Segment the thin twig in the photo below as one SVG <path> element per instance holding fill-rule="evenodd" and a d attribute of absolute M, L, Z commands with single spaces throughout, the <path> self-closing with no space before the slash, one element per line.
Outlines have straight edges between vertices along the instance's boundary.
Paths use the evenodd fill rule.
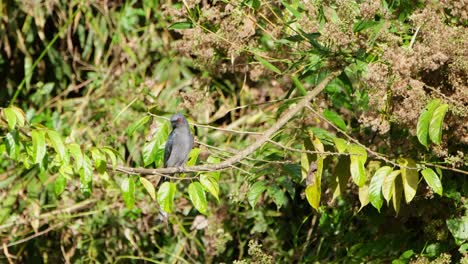
<path fill-rule="evenodd" d="M 21 244 L 38 237 L 43 235 L 53 230 L 62 226 L 63 226 L 63 223 L 59 223 L 57 224 L 52 226 L 42 231 L 27 237 L 14 242 L 8 244 L 7 247 L 11 247 L 16 245 Z"/>

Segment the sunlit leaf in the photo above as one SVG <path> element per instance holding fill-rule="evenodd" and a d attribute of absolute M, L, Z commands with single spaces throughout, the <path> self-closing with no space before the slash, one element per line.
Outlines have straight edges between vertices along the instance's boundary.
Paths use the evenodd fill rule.
<path fill-rule="evenodd" d="M 463 240 L 468 240 L 468 216 L 463 216 L 463 217 L 456 219 L 450 219 L 445 222 L 447 222 L 447 226 L 449 230 L 456 239 Z"/>
<path fill-rule="evenodd" d="M 335 138 L 334 141 L 335 146 L 338 152 L 340 153 L 344 153 L 346 151 L 347 147 L 347 145 L 348 145 L 346 140 L 341 138 Z"/>
<path fill-rule="evenodd" d="M 369 189 L 369 199 L 372 205 L 380 212 L 383 202 L 382 186 L 385 178 L 389 175 L 392 170 L 392 168 L 388 166 L 384 166 L 380 168 L 379 168 L 372 177 L 370 182 Z"/>
<path fill-rule="evenodd" d="M 266 185 L 264 181 L 257 181 L 259 182 L 255 182 L 249 189 L 249 190 L 247 194 L 248 201 L 252 208 L 255 208 L 256 202 L 257 204 L 259 198 L 266 189 Z"/>
<path fill-rule="evenodd" d="M 434 99 L 427 105 L 425 109 L 420 115 L 418 119 L 417 128 L 417 137 L 420 143 L 425 146 L 427 147 L 428 145 L 429 125 L 430 125 L 432 115 L 434 111 L 440 104 L 440 100 L 436 99 Z"/>
<path fill-rule="evenodd" d="M 175 196 L 176 187 L 174 183 L 165 181 L 167 182 L 162 183 L 158 190 L 157 194 L 157 198 L 158 202 L 161 207 L 162 210 L 168 213 L 171 213 L 172 211 L 174 198 Z"/>
<path fill-rule="evenodd" d="M 146 115 L 144 116 L 138 120 L 132 123 L 126 130 L 127 137 L 128 136 L 132 136 L 137 129 L 144 125 L 150 120 L 150 116 L 148 115 Z"/>
<path fill-rule="evenodd" d="M 347 129 L 346 123 L 344 121 L 341 117 L 340 115 L 333 111 L 328 109 L 325 109 L 323 112 L 323 116 L 329 121 L 331 122 L 339 128 L 344 131 L 348 130 Z"/>
<path fill-rule="evenodd" d="M 117 164 L 117 157 L 119 156 L 117 151 L 109 147 L 105 147 L 101 148 L 101 152 L 102 150 L 111 161 L 113 168 L 115 168 Z"/>
<path fill-rule="evenodd" d="M 219 196 L 218 198 L 219 192 L 219 184 L 217 180 L 212 176 L 206 174 L 202 174 L 200 177 L 200 182 L 205 189 L 215 197 L 218 201 L 219 203 Z"/>
<path fill-rule="evenodd" d="M 392 198 L 395 187 L 395 180 L 398 175 L 400 175 L 401 171 L 400 170 L 397 170 L 393 171 L 385 177 L 382 187 L 382 193 L 384 198 L 387 202 L 387 204 L 390 200 Z"/>
<path fill-rule="evenodd" d="M 358 145 L 354 144 L 349 144 L 347 150 L 349 154 L 350 152 L 350 161 L 351 159 L 350 167 L 351 175 L 354 182 L 357 186 L 362 187 L 366 182 L 366 173 L 365 168 L 364 166 L 367 159 L 367 153 L 366 149 Z"/>
<path fill-rule="evenodd" d="M 140 177 L 139 180 L 140 182 L 149 194 L 152 199 L 155 200 L 156 200 L 156 193 L 154 185 L 148 180 L 146 178 L 142 177 Z"/>
<path fill-rule="evenodd" d="M 301 17 L 301 13 L 296 9 L 289 4 L 285 1 L 284 0 L 280 0 L 280 1 L 285 7 L 289 12 L 291 12 L 295 18 L 300 19 Z"/>
<path fill-rule="evenodd" d="M 193 182 L 189 185 L 188 190 L 189 197 L 192 202 L 194 206 L 200 213 L 205 214 L 206 214 L 207 210 L 207 201 L 206 197 L 205 192 L 201 183 L 196 181 L 194 182 Z"/>
<path fill-rule="evenodd" d="M 207 160 L 206 162 L 210 164 L 216 164 L 220 163 L 220 159 L 211 155 L 207 158 Z M 220 179 L 220 171 L 214 171 L 210 172 L 205 173 L 215 178 L 218 182 Z"/>
<path fill-rule="evenodd" d="M 331 188 L 334 190 L 333 194 L 332 201 L 335 201 L 336 198 L 340 196 L 342 191 L 346 190 L 346 185 L 351 175 L 349 170 L 350 166 L 350 162 L 348 157 L 340 156 L 337 164 L 335 168 L 334 167 L 333 176 L 332 174 L 333 179 L 331 184 Z"/>
<path fill-rule="evenodd" d="M 432 115 L 431 120 L 429 126 L 429 136 L 432 142 L 436 144 L 440 144 L 441 142 L 443 125 L 443 121 L 445 116 L 448 109 L 448 104 L 442 104 L 435 109 Z"/>
<path fill-rule="evenodd" d="M 7 121 L 9 130 L 13 130 L 15 127 L 17 122 L 17 118 L 15 114 L 13 109 L 11 108 L 4 108 L 3 111 L 5 118 Z"/>
<path fill-rule="evenodd" d="M 59 133 L 53 130 L 47 130 L 47 138 L 49 139 L 50 143 L 58 155 L 60 156 L 61 160 L 66 162 L 67 164 L 68 162 L 68 160 L 66 156 L 66 151 L 65 146 L 61 137 Z"/>
<path fill-rule="evenodd" d="M 95 147 L 91 148 L 91 156 L 94 162 L 94 165 L 97 171 L 102 174 L 102 173 L 106 172 L 106 164 L 107 162 L 106 155 L 101 151 L 102 150 Z"/>
<path fill-rule="evenodd" d="M 442 184 L 437 174 L 430 168 L 427 168 L 423 170 L 422 169 L 421 173 L 424 179 L 429 186 L 438 194 L 442 196 L 443 191 Z"/>
<path fill-rule="evenodd" d="M 67 145 L 69 151 L 75 162 L 75 168 L 78 172 L 83 166 L 83 154 L 79 145 L 75 143 L 72 143 Z"/>
<path fill-rule="evenodd" d="M 63 192 L 65 189 L 67 181 L 66 177 L 62 174 L 59 174 L 55 181 L 55 187 L 54 185 L 55 194 L 58 196 L 63 193 Z"/>
<path fill-rule="evenodd" d="M 33 151 L 33 159 L 36 164 L 41 164 L 45 156 L 46 152 L 45 132 L 42 130 L 32 130 L 31 132 Z"/>
<path fill-rule="evenodd" d="M 128 177 L 122 181 L 121 186 L 122 193 L 125 204 L 128 209 L 133 209 L 135 202 L 135 184 L 132 178 Z"/>
<path fill-rule="evenodd" d="M 369 185 L 365 184 L 363 186 L 359 187 L 358 196 L 359 196 L 359 200 L 361 204 L 360 209 L 358 210 L 360 210 L 366 206 L 370 202 L 369 191 Z"/>
<path fill-rule="evenodd" d="M 143 150 L 143 154 L 144 166 L 148 166 L 154 162 L 156 167 L 162 166 L 162 162 L 164 153 L 164 144 L 167 139 L 168 135 L 168 124 L 165 122 L 159 122 L 158 125 L 157 130 L 155 131 L 152 139 L 144 145 Z"/>
<path fill-rule="evenodd" d="M 417 187 L 419 182 L 419 178 L 417 169 L 413 169 L 407 168 L 406 167 L 416 168 L 416 164 L 413 159 L 399 158 L 398 163 L 402 166 L 401 168 L 401 172 L 403 187 L 405 198 L 406 203 L 409 203 L 414 197 L 416 193 Z"/>
<path fill-rule="evenodd" d="M 17 122 L 20 127 L 23 127 L 25 125 L 26 121 L 26 116 L 23 110 L 17 107 L 13 106 L 12 105 L 11 110 L 12 108 L 16 116 Z"/>
<path fill-rule="evenodd" d="M 92 191 L 93 170 L 92 162 L 90 158 L 86 155 L 83 155 L 83 162 L 82 166 L 79 170 L 80 178 L 80 188 L 81 192 L 87 196 L 90 196 Z"/>
<path fill-rule="evenodd" d="M 200 152 L 201 152 L 200 148 L 193 148 L 190 152 L 188 158 L 188 160 L 186 164 L 187 167 L 195 165 L 198 158 Z"/>

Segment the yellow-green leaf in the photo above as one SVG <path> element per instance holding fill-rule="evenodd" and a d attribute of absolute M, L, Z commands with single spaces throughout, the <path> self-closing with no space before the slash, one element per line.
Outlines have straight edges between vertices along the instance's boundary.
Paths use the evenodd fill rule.
<path fill-rule="evenodd" d="M 133 179 L 128 177 L 123 180 L 121 184 L 121 188 L 123 196 L 124 201 L 127 208 L 132 209 L 133 209 L 135 202 L 134 192 L 135 190 L 135 184 L 133 180 Z"/>
<path fill-rule="evenodd" d="M 424 179 L 429 186 L 438 194 L 442 196 L 443 191 L 442 184 L 437 174 L 430 168 L 427 168 L 423 170 L 422 169 L 421 174 L 422 174 Z"/>
<path fill-rule="evenodd" d="M 429 136 L 432 142 L 436 144 L 440 144 L 441 142 L 443 125 L 443 121 L 446 113 L 448 109 L 448 104 L 442 104 L 435 109 L 432 115 L 431 120 L 429 126 Z"/>
<path fill-rule="evenodd" d="M 389 175 L 392 170 L 392 168 L 388 166 L 384 166 L 380 168 L 379 168 L 372 177 L 370 182 L 369 189 L 369 199 L 372 205 L 380 212 L 383 203 L 382 186 L 385 178 Z"/>
<path fill-rule="evenodd" d="M 14 130 L 17 122 L 17 118 L 15 114 L 13 109 L 11 108 L 4 108 L 3 111 L 5 118 L 7 121 L 9 130 Z"/>
<path fill-rule="evenodd" d="M 43 160 L 45 156 L 46 152 L 45 132 L 42 130 L 32 130 L 31 133 L 33 149 L 33 159 L 36 164 L 40 164 Z"/>
<path fill-rule="evenodd" d="M 366 206 L 370 202 L 369 193 L 369 185 L 365 184 L 363 186 L 359 187 L 359 191 L 358 194 L 361 205 L 359 210 L 360 210 Z"/>
<path fill-rule="evenodd" d="M 398 215 L 400 209 L 401 201 L 403 190 L 403 185 L 401 177 L 396 177 L 395 182 L 394 188 L 393 192 L 392 197 L 393 206 L 395 210 L 397 215 Z"/>
<path fill-rule="evenodd" d="M 68 162 L 68 161 L 66 157 L 66 152 L 64 144 L 61 137 L 59 133 L 53 130 L 47 130 L 47 136 L 49 140 L 50 143 L 54 149 L 61 159 L 61 160 L 66 162 L 67 164 Z"/>
<path fill-rule="evenodd" d="M 157 198 L 158 202 L 161 207 L 162 210 L 168 213 L 172 212 L 173 203 L 175 195 L 176 187 L 174 183 L 170 182 L 165 182 L 160 185 L 157 195 Z"/>
<path fill-rule="evenodd" d="M 395 187 L 395 181 L 396 177 L 402 172 L 400 170 L 397 170 L 393 171 L 385 177 L 382 187 L 382 193 L 384 198 L 387 202 L 387 205 L 392 197 Z"/>
<path fill-rule="evenodd" d="M 209 175 L 205 174 L 202 174 L 200 177 L 200 182 L 205 189 L 215 197 L 218 201 L 219 203 L 219 196 L 218 198 L 219 190 L 219 184 L 217 180 L 213 177 Z"/>
<path fill-rule="evenodd" d="M 75 143 L 70 143 L 72 144 L 67 145 L 69 151 L 71 155 L 74 159 L 75 163 L 75 168 L 78 172 L 83 166 L 83 154 L 79 145 Z"/>
<path fill-rule="evenodd" d="M 13 106 L 12 105 L 11 110 L 12 108 L 16 116 L 17 122 L 20 127 L 23 127 L 25 125 L 26 117 L 26 116 L 22 109 L 21 109 L 17 107 Z"/>
<path fill-rule="evenodd" d="M 205 193 L 203 187 L 200 182 L 193 182 L 189 185 L 188 190 L 189 197 L 194 206 L 200 213 L 205 214 L 207 213 L 207 202 Z"/>
<path fill-rule="evenodd" d="M 156 200 L 156 193 L 154 185 L 148 180 L 146 178 L 142 177 L 140 177 L 139 180 L 140 182 L 149 194 L 152 199 L 155 200 Z"/>
<path fill-rule="evenodd" d="M 345 152 L 347 148 L 347 144 L 348 144 L 346 140 L 341 138 L 334 138 L 334 143 L 336 148 L 339 153 L 343 153 Z"/>
<path fill-rule="evenodd" d="M 420 143 L 425 146 L 427 147 L 428 145 L 429 125 L 430 125 L 432 115 L 434 111 L 440 104 L 440 100 L 436 99 L 434 99 L 427 105 L 425 109 L 420 115 L 418 119 L 417 128 L 417 137 Z"/>
<path fill-rule="evenodd" d="M 409 169 L 411 168 L 415 168 L 416 167 L 416 163 L 411 159 L 402 158 L 398 160 L 398 162 L 402 167 L 401 168 L 401 172 L 404 194 L 406 203 L 409 203 L 414 198 L 418 186 L 419 178 L 417 169 Z M 411 167 L 409 168 L 405 168 L 407 167 Z"/>
<path fill-rule="evenodd" d="M 350 169 L 352 178 L 356 185 L 360 187 L 364 186 L 367 180 L 366 175 L 365 167 L 364 166 L 367 159 L 367 151 L 362 147 L 358 145 L 354 144 L 349 144 L 347 150 L 350 155 L 351 153 L 350 158 Z"/>

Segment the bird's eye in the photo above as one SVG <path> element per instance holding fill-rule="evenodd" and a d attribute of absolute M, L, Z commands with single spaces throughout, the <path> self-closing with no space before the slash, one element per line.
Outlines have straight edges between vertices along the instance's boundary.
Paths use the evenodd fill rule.
<path fill-rule="evenodd" d="M 182 118 L 180 116 L 178 119 L 177 117 L 177 122 L 180 123 L 182 122 Z"/>

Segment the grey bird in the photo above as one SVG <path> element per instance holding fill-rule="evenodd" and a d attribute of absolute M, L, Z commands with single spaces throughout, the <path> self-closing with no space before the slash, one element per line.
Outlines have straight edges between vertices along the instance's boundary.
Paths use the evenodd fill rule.
<path fill-rule="evenodd" d="M 165 146 L 164 161 L 164 167 L 179 167 L 185 165 L 189 154 L 193 146 L 193 136 L 191 132 L 187 121 L 182 114 L 177 113 L 172 116 L 170 120 L 173 129 L 169 136 Z"/>

